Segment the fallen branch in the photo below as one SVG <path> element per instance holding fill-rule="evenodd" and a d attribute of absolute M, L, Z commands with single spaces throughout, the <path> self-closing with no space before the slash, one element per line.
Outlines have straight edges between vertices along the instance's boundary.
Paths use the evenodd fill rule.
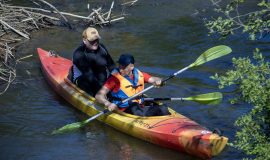
<path fill-rule="evenodd" d="M 15 61 L 20 61 L 24 59 L 32 57 L 34 55 L 30 54 L 32 55 L 28 55 L 20 58 Z"/>
<path fill-rule="evenodd" d="M 63 18 L 65 22 L 68 26 L 70 29 L 71 27 L 71 26 L 69 22 L 65 16 L 62 15 L 64 14 L 62 14 L 52 5 L 44 0 L 38 0 L 49 6 L 53 9 Z"/>
<path fill-rule="evenodd" d="M 23 11 L 30 17 L 28 19 L 32 21 L 38 30 L 39 28 L 35 21 L 32 17 L 29 12 L 23 9 L 22 11 Z"/>
<path fill-rule="evenodd" d="M 3 91 L 0 92 L 0 96 L 1 95 L 6 92 L 10 85 L 14 80 L 16 76 L 16 73 L 10 72 L 9 72 L 9 78 L 7 82 L 7 84 Z"/>
<path fill-rule="evenodd" d="M 0 18 L 0 23 L 5 26 L 9 28 L 18 34 L 28 39 L 30 39 L 29 36 L 17 30 L 2 20 Z"/>
<path fill-rule="evenodd" d="M 99 12 L 96 11 L 98 10 L 93 9 L 93 10 L 96 14 L 99 20 L 103 23 L 105 22 L 105 21 L 101 15 L 100 16 Z"/>
<path fill-rule="evenodd" d="M 107 16 L 106 20 L 109 20 L 111 15 L 112 10 L 114 6 L 114 0 L 111 5 L 110 9 Z"/>
<path fill-rule="evenodd" d="M 112 20 L 108 21 L 106 21 L 98 23 L 96 23 L 101 25 L 102 24 L 108 24 L 109 23 L 118 21 L 124 19 L 126 17 L 118 17 L 120 18 L 116 18 Z"/>
<path fill-rule="evenodd" d="M 40 8 L 23 7 L 17 6 L 6 6 L 6 5 L 4 6 L 8 8 L 19 9 L 23 9 L 33 11 L 40 11 L 46 13 L 57 13 L 56 11 L 52 11 Z M 88 20 L 92 20 L 93 19 L 88 17 L 90 17 L 90 14 L 87 18 L 86 16 L 82 16 L 78 15 L 65 12 L 59 12 L 63 15 L 64 15 L 76 18 L 84 19 Z M 52 17 L 48 17 L 51 19 L 55 20 L 59 20 L 58 18 Z"/>
<path fill-rule="evenodd" d="M 120 4 L 123 5 L 127 5 L 131 6 L 135 4 L 138 0 L 134 0 L 134 1 L 127 2 Z"/>

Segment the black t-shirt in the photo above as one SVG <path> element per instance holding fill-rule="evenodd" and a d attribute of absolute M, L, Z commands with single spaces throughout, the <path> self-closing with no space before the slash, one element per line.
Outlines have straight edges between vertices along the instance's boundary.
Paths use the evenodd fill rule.
<path fill-rule="evenodd" d="M 82 74 L 93 75 L 94 75 L 99 82 L 104 83 L 106 80 L 108 75 L 107 71 L 111 72 L 115 67 L 116 67 L 114 62 L 104 45 L 100 44 L 97 50 L 93 51 L 94 50 L 89 50 L 83 43 L 74 51 L 73 56 L 73 64 L 75 64 L 77 68 L 81 71 Z"/>

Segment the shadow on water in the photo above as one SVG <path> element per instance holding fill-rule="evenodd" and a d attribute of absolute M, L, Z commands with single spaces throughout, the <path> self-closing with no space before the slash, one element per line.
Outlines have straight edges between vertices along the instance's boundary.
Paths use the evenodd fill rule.
<path fill-rule="evenodd" d="M 22 57 L 33 53 L 33 57 L 18 63 L 16 81 L 6 93 L 0 97 L 0 148 L 1 152 L 0 159 L 75 159 L 81 160 L 88 159 L 197 159 L 188 155 L 153 145 L 124 134 L 96 121 L 92 122 L 87 128 L 68 134 L 53 136 L 48 134 L 53 130 L 66 124 L 82 120 L 87 116 L 76 110 L 53 91 L 46 83 L 40 70 L 40 65 L 35 49 L 39 47 L 49 50 L 56 50 L 59 55 L 71 59 L 73 50 L 81 43 L 81 36 L 82 28 L 73 31 L 63 28 L 55 28 L 35 32 L 31 39 L 18 48 L 17 54 Z M 193 68 L 170 80 L 167 85 L 159 89 L 154 89 L 148 92 L 149 95 L 159 95 L 159 97 L 187 97 L 193 95 L 218 91 L 216 82 L 208 77 L 216 73 L 222 73 L 231 66 L 231 58 L 235 56 L 243 56 L 252 49 L 253 43 L 234 37 L 229 40 L 218 40 L 207 36 L 207 32 L 199 18 L 193 15 L 196 9 L 210 6 L 206 2 L 197 0 L 185 1 L 178 0 L 170 2 L 151 0 L 147 1 L 140 1 L 136 6 L 126 9 L 128 16 L 123 22 L 117 23 L 109 27 L 99 28 L 103 41 L 115 61 L 121 53 L 131 52 L 136 58 L 136 65 L 141 69 L 154 75 L 165 77 L 194 62 L 199 55 L 209 48 L 217 45 L 224 44 L 230 46 L 233 50 L 233 55 L 218 59 L 198 67 Z M 232 125 L 237 118 L 248 110 L 250 106 L 239 105 L 233 106 L 227 102 L 229 94 L 224 94 L 224 100 L 220 105 L 209 106 L 192 102 L 168 102 L 172 108 L 202 125 L 210 129 L 218 128 L 224 131 L 224 135 L 232 139 L 237 129 Z M 86 6 L 85 1 L 77 1 L 65 0 L 64 5 L 57 1 L 49 1 L 60 8 L 80 13 L 87 13 L 87 9 L 80 6 Z M 227 147 L 221 154 L 213 159 L 221 160 L 230 159 L 242 159 L 243 155 L 233 148 Z M 258 46 L 262 46 L 266 48 L 268 44 L 256 42 Z M 91 6 L 97 6 L 105 1 L 99 1 Z M 106 1 L 106 5 L 110 5 L 111 2 Z M 246 46 L 241 48 L 237 46 Z"/>

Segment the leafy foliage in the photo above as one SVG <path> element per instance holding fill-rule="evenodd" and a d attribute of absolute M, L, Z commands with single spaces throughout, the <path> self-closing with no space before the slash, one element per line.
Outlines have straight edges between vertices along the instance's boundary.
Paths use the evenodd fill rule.
<path fill-rule="evenodd" d="M 235 33 L 235 31 L 239 30 L 243 32 L 244 33 L 248 33 L 249 37 L 252 41 L 256 39 L 256 37 L 261 38 L 268 34 L 270 30 L 269 28 L 270 26 L 270 3 L 264 0 L 257 4 L 258 11 L 252 11 L 254 12 L 244 13 L 247 12 L 243 10 L 243 14 L 239 9 L 241 5 L 246 1 L 244 0 L 233 0 L 228 4 L 227 4 L 225 8 L 222 8 L 219 4 L 220 1 L 211 0 L 215 7 L 215 11 L 221 14 L 221 16 L 214 18 L 212 17 L 213 20 L 205 20 L 205 25 L 209 30 L 209 34 L 219 33 L 223 38 L 227 37 L 227 36 Z"/>
<path fill-rule="evenodd" d="M 235 98 L 231 99 L 231 103 L 238 103 L 242 102 L 251 104 L 253 107 L 249 112 L 238 118 L 235 124 L 239 129 L 235 136 L 235 141 L 229 145 L 231 145 L 243 151 L 248 155 L 252 156 L 257 160 L 263 160 L 270 159 L 269 150 L 270 152 L 270 73 L 269 62 L 265 61 L 259 49 L 255 49 L 252 60 L 248 57 L 244 58 L 232 58 L 233 65 L 233 69 L 227 71 L 225 75 L 221 76 L 217 75 L 211 77 L 218 81 L 220 88 L 231 86 L 235 86 L 236 90 L 235 92 L 236 96 Z M 219 4 L 222 0 L 217 1 L 211 0 L 215 7 L 215 11 L 222 16 L 215 18 L 211 18 L 214 20 L 205 20 L 205 25 L 209 30 L 209 35 L 216 33 L 220 34 L 223 38 L 236 33 L 241 33 L 235 31 L 241 31 L 248 34 L 251 40 L 255 40 L 261 38 L 269 33 L 270 19 L 270 4 L 267 0 L 262 0 L 258 3 L 257 1 L 251 1 L 258 6 L 253 8 L 259 9 L 256 11 L 248 12 L 244 10 L 240 10 L 240 6 L 245 4 L 246 0 L 232 0 L 223 9 Z"/>
<path fill-rule="evenodd" d="M 236 94 L 239 96 L 232 100 L 232 103 L 246 102 L 254 106 L 251 111 L 247 113 L 238 119 L 234 124 L 240 128 L 236 135 L 236 139 L 232 145 L 237 148 L 242 150 L 248 155 L 255 155 L 257 160 L 263 160 L 270 159 L 270 153 L 269 155 L 270 147 L 270 83 L 270 71 L 269 62 L 265 62 L 264 58 L 258 49 L 255 49 L 253 59 L 247 58 L 238 58 L 240 59 L 233 58 L 233 65 L 234 69 L 227 71 L 224 76 L 215 75 L 211 77 L 219 82 L 219 88 L 223 88 L 227 86 L 235 85 L 237 87 Z"/>

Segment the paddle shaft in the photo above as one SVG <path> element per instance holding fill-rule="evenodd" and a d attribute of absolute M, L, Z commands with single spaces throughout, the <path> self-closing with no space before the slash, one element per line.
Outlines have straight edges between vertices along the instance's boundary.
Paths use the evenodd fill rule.
<path fill-rule="evenodd" d="M 125 103 L 133 99 L 149 90 L 155 87 L 156 86 L 152 85 L 148 87 L 142 91 L 137 93 L 132 96 L 128 98 L 121 102 L 124 103 Z M 190 68 L 191 67 L 190 65 L 178 71 L 166 78 L 167 79 L 162 80 L 162 84 L 163 83 L 173 78 L 179 74 Z"/>
<path fill-rule="evenodd" d="M 95 119 L 101 116 L 102 115 L 107 113 L 108 112 L 110 111 L 107 109 L 106 109 L 101 112 L 93 116 L 85 121 L 83 122 L 86 124 Z"/>
<path fill-rule="evenodd" d="M 189 101 L 202 102 L 211 102 L 219 100 L 221 100 L 223 96 L 222 97 L 222 93 L 218 92 L 213 92 L 211 93 L 207 93 L 193 96 L 182 98 L 184 97 L 173 97 L 157 98 L 149 98 L 147 97 L 143 99 L 146 101 L 161 101 L 165 100 L 178 101 L 187 101 L 185 100 Z"/>
<path fill-rule="evenodd" d="M 168 100 L 175 101 L 182 101 L 185 99 L 181 98 L 144 98 L 145 101 L 164 101 Z"/>

